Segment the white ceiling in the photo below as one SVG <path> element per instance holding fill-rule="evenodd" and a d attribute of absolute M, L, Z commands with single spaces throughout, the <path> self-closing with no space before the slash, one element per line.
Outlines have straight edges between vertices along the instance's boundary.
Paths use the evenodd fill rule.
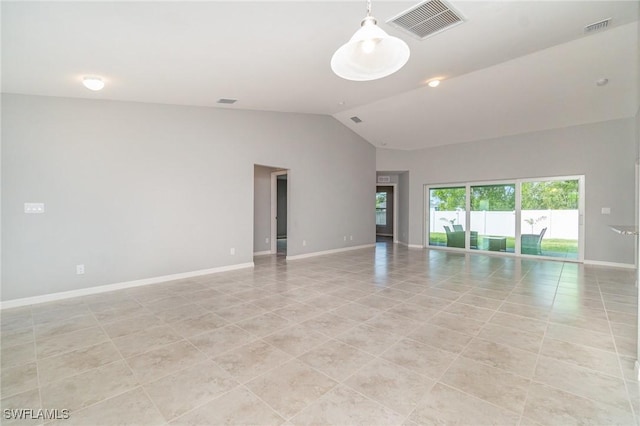
<path fill-rule="evenodd" d="M 365 13 L 365 0 L 352 1 L 68 2 L 2 1 L 2 92 L 13 93 L 307 113 L 332 115 L 374 145 L 400 149 L 414 149 L 633 116 L 638 108 L 638 1 L 449 1 L 468 22 L 420 42 L 383 22 L 419 2 L 373 0 L 373 14 L 386 31 L 407 41 L 412 52 L 408 64 L 394 75 L 372 82 L 353 82 L 340 79 L 331 72 L 329 62 L 333 52 L 353 35 Z M 102 92 L 90 92 L 80 84 L 83 75 L 101 75 L 108 83 Z M 585 36 L 583 26 L 611 17 L 610 29 Z M 445 79 L 437 89 L 428 88 L 424 83 L 435 76 Z M 237 104 L 221 106 L 215 102 L 220 98 L 237 98 Z M 610 84 L 598 88 L 594 81 L 605 76 Z M 364 122 L 355 125 L 349 118 L 358 115 Z"/>

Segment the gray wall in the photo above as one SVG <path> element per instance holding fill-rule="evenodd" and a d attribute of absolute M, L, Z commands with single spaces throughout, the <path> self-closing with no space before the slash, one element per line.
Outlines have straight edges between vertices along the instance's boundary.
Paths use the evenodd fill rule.
<path fill-rule="evenodd" d="M 259 252 L 270 251 L 272 244 L 265 242 L 266 237 L 270 239 L 271 225 L 271 174 L 275 169 L 268 167 L 255 165 L 254 170 L 254 248 L 254 252 Z"/>
<path fill-rule="evenodd" d="M 288 253 L 294 255 L 374 243 L 375 220 L 370 208 L 374 204 L 375 148 L 331 117 L 312 115 L 55 98 L 3 94 L 2 99 L 2 301 L 121 282 L 252 262 L 254 247 L 254 164 L 276 164 L 290 170 L 290 221 Z M 23 213 L 24 202 L 45 202 L 46 214 L 29 215 Z M 75 275 L 76 264 L 85 264 L 86 275 Z M 353 241 L 343 242 L 343 235 L 354 235 Z M 326 208 L 328 202 L 338 208 Z"/>
<path fill-rule="evenodd" d="M 410 187 L 410 172 L 405 172 L 399 175 L 398 192 L 397 190 L 399 211 L 398 214 L 398 235 L 395 239 L 404 244 L 409 244 L 409 214 L 411 206 Z"/>
<path fill-rule="evenodd" d="M 410 175 L 409 244 L 423 245 L 423 216 L 424 202 L 423 185 L 428 184 L 584 174 L 586 194 L 585 231 L 585 260 L 634 264 L 634 244 L 632 239 L 622 238 L 609 229 L 608 224 L 634 224 L 635 162 L 636 154 L 635 129 L 636 125 L 634 119 L 625 119 L 560 129 L 537 132 L 469 143 L 445 146 L 416 151 L 398 151 L 377 149 L 377 170 L 390 170 L 409 169 Z M 611 215 L 601 215 L 601 207 L 611 207 Z"/>

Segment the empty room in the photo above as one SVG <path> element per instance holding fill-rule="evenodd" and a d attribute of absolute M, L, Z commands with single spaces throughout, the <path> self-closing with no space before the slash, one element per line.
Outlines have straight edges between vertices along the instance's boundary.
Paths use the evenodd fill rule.
<path fill-rule="evenodd" d="M 516 425 L 637 425 L 640 421 L 640 364 L 638 360 L 638 242 L 640 187 L 640 1 L 478 1 L 436 0 L 83 2 L 2 0 L 1 4 L 1 148 L 0 423 L 8 425 Z"/>

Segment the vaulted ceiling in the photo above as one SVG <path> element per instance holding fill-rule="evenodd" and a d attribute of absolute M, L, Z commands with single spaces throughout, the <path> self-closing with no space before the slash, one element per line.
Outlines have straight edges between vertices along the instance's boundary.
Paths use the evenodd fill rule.
<path fill-rule="evenodd" d="M 366 12 L 365 0 L 352 1 L 58 2 L 2 1 L 2 92 L 26 94 L 332 115 L 378 148 L 415 149 L 633 116 L 638 111 L 638 1 L 449 1 L 465 19 L 465 23 L 424 40 L 417 40 L 384 22 L 419 2 L 373 0 L 373 13 L 383 30 L 406 41 L 412 51 L 408 64 L 394 75 L 372 82 L 350 82 L 333 75 L 329 63 L 333 52 L 354 34 Z M 80 84 L 84 75 L 100 75 L 107 82 L 104 91 L 90 92 Z M 609 28 L 585 35 L 584 26 L 611 17 Z M 426 87 L 427 80 L 441 78 L 443 83 L 437 88 Z M 219 98 L 239 99 L 234 105 L 217 104 Z M 606 86 L 595 85 L 601 77 L 610 80 Z M 363 122 L 356 124 L 350 118 L 356 116 Z"/>

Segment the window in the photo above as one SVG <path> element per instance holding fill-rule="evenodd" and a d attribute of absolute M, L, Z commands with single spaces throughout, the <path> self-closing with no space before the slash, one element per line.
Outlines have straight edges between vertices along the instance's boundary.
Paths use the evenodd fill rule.
<path fill-rule="evenodd" d="M 430 215 L 432 219 L 430 224 L 428 237 L 429 245 L 465 248 L 465 238 L 464 225 L 466 222 L 466 187 L 442 187 L 440 188 L 432 188 L 429 192 L 429 207 Z"/>
<path fill-rule="evenodd" d="M 457 249 L 512 253 L 533 256 L 582 260 L 583 234 L 582 216 L 584 208 L 584 176 L 571 176 L 565 177 L 544 178 L 449 185 L 425 186 L 425 245 Z"/>
<path fill-rule="evenodd" d="M 376 192 L 376 225 L 385 226 L 387 225 L 387 192 Z"/>
<path fill-rule="evenodd" d="M 470 248 L 491 251 L 514 252 L 515 242 L 515 184 L 470 186 L 471 200 L 471 211 L 470 220 L 471 231 L 478 243 Z"/>

